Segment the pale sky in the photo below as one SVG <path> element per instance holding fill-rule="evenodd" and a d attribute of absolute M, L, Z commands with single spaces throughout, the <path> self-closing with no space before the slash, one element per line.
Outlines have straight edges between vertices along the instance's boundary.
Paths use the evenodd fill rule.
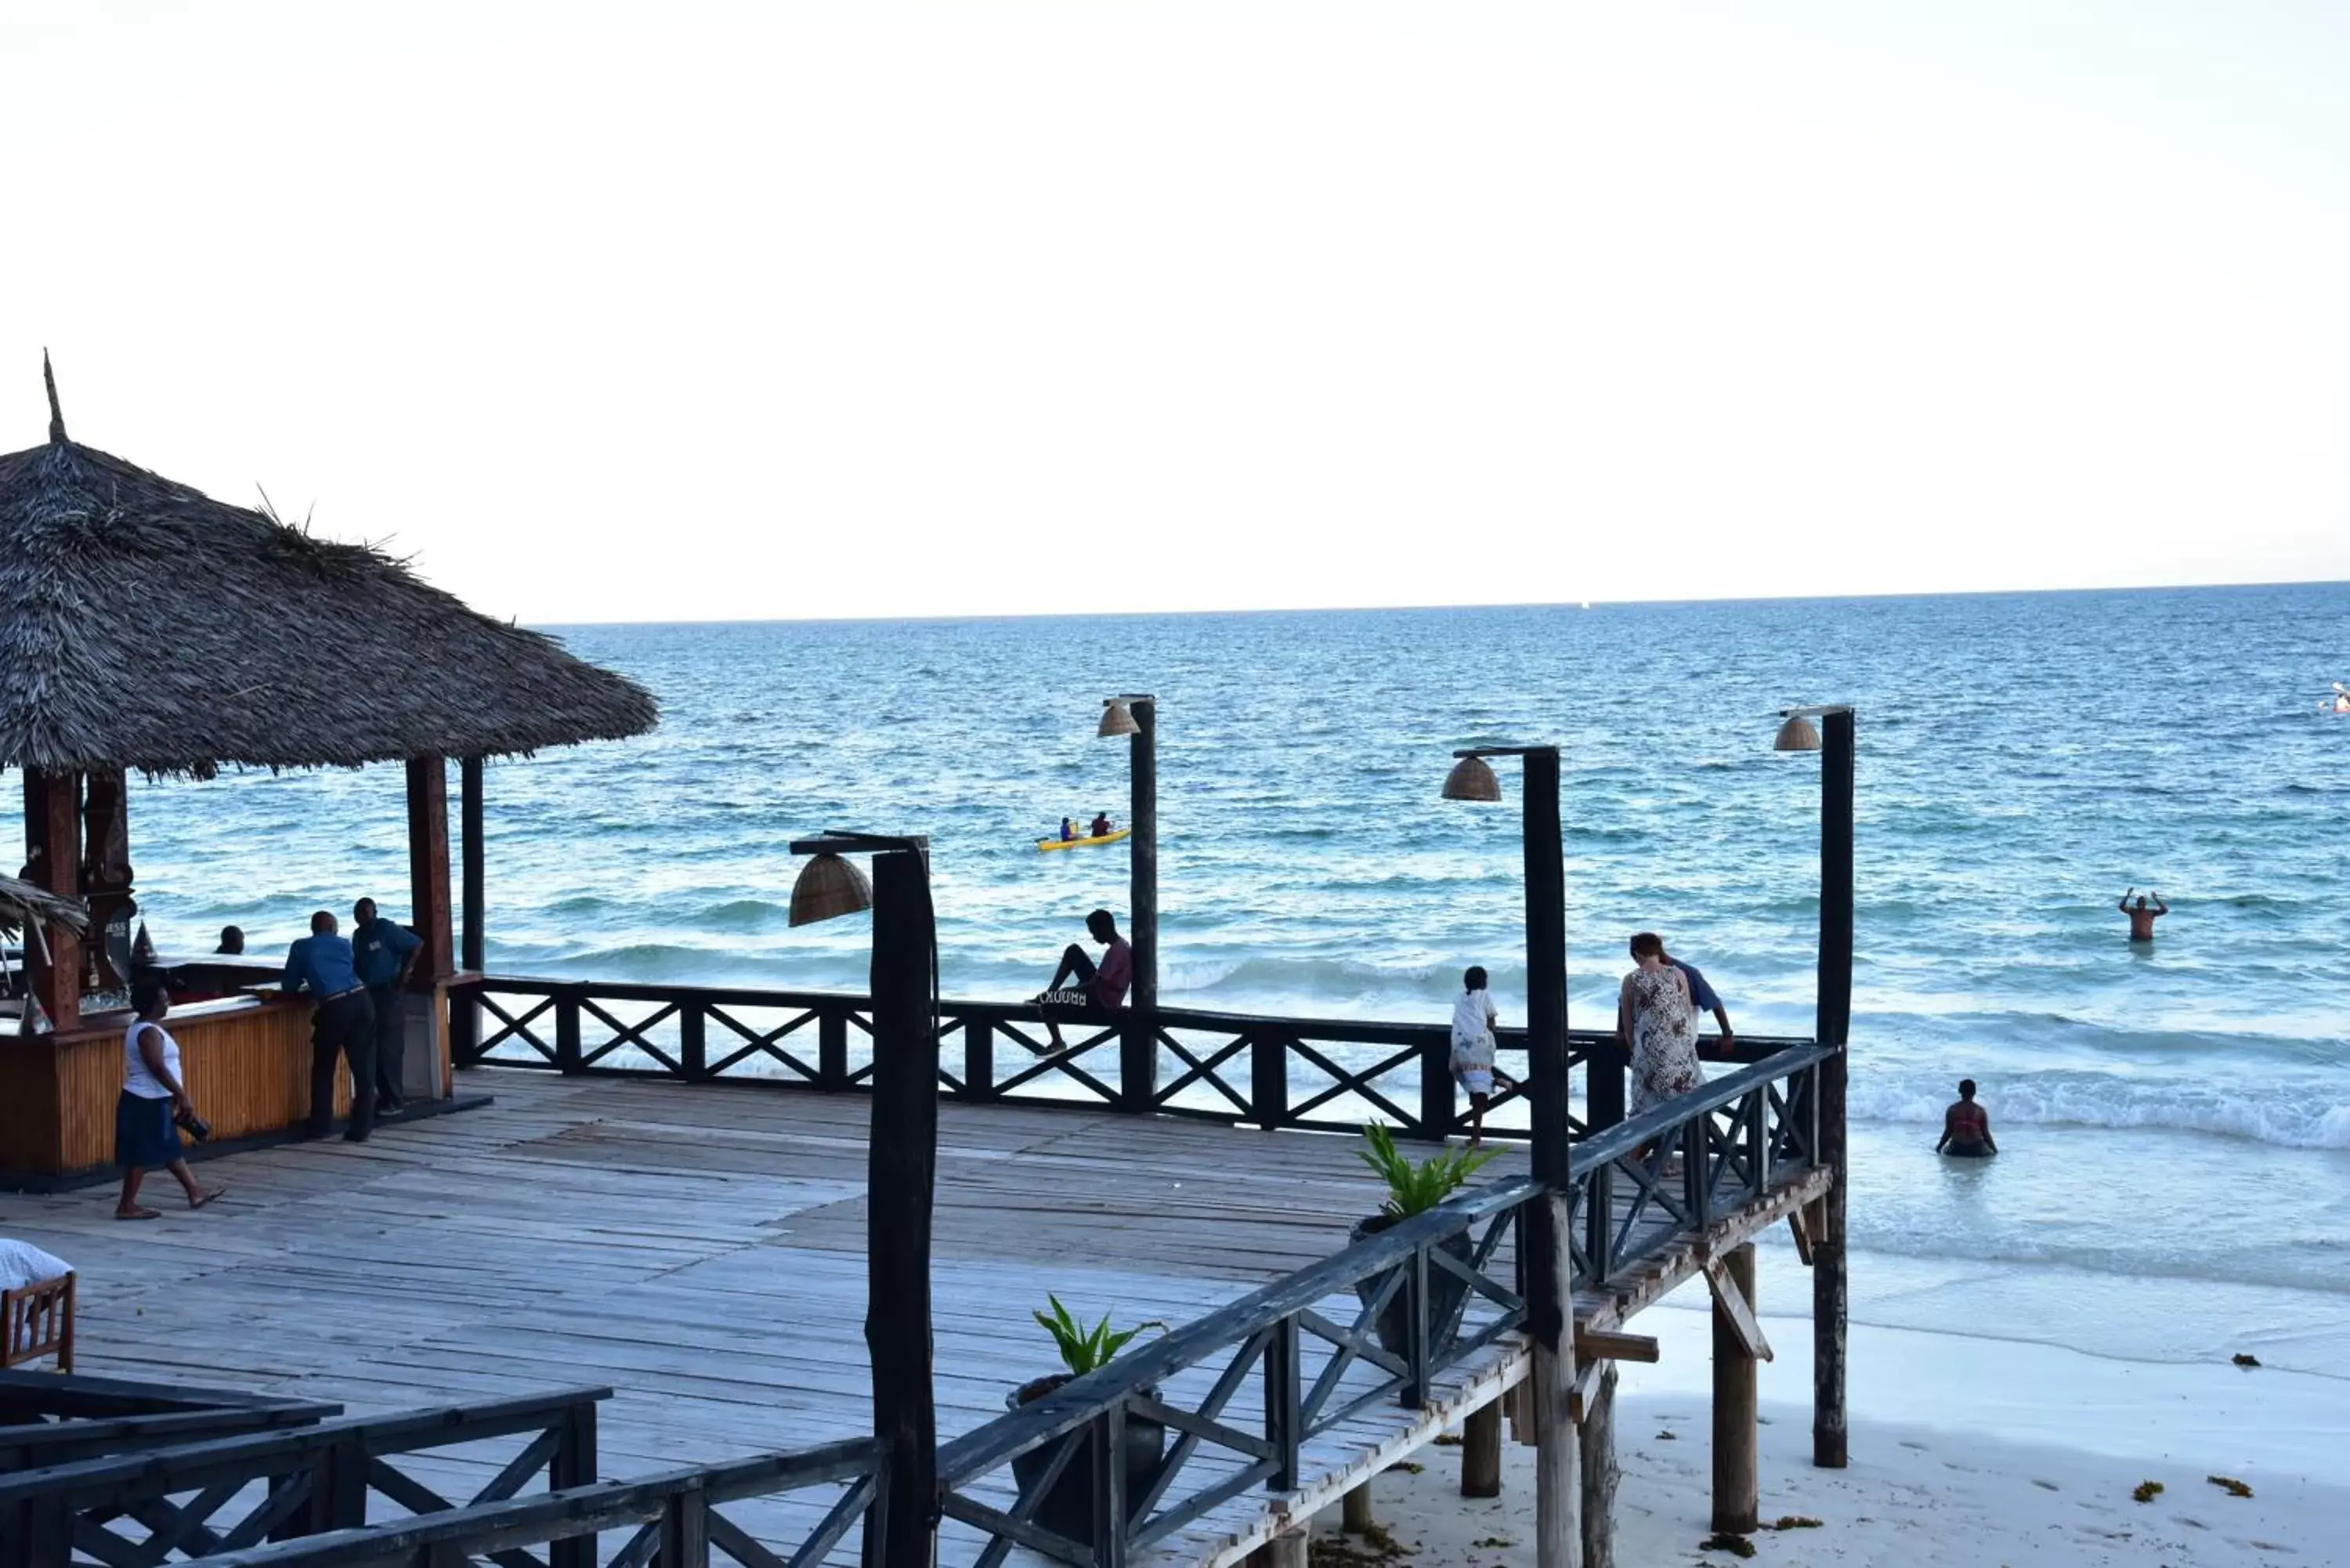
<path fill-rule="evenodd" d="M 39 350 L 52 349 L 73 437 L 239 503 L 268 494 L 331 536 L 380 541 L 483 609 L 539 622 L 1591 600 L 2350 578 L 2350 6 L 2325 4 L 1236 5 L 0 4 L 0 452 L 43 439 Z"/>

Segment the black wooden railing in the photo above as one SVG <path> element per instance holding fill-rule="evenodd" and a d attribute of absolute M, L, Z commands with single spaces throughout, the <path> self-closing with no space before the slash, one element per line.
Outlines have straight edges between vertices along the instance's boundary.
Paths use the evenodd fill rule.
<path fill-rule="evenodd" d="M 878 1442 L 858 1438 L 806 1450 L 687 1468 L 647 1479 L 583 1485 L 510 1501 L 484 1503 L 367 1529 L 354 1529 L 222 1554 L 213 1568 L 450 1568 L 480 1563 L 507 1568 L 570 1563 L 584 1568 L 703 1568 L 721 1560 L 747 1568 L 811 1568 L 826 1560 L 870 1511 L 883 1485 Z M 839 1493 L 786 1554 L 764 1544 L 719 1510 L 726 1504 L 776 1498 L 822 1486 Z M 617 1543 L 608 1555 L 603 1547 L 608 1533 Z M 880 1561 L 868 1546 L 865 1561 Z"/>
<path fill-rule="evenodd" d="M 0 1478 L 0 1563 L 29 1568 L 63 1568 L 73 1562 L 130 1568 L 171 1560 L 222 1556 L 273 1540 L 353 1529 L 389 1509 L 419 1517 L 450 1511 L 461 1506 L 393 1462 L 394 1459 L 518 1438 L 521 1443 L 467 1503 L 476 1505 L 510 1501 L 542 1476 L 548 1490 L 577 1487 L 596 1480 L 596 1403 L 610 1395 L 608 1388 L 591 1388 L 191 1442 L 160 1450 L 30 1469 Z M 557 1554 L 549 1560 L 505 1557 L 505 1568 L 593 1568 L 586 1557 Z"/>
<path fill-rule="evenodd" d="M 1516 1180 L 1485 1188 L 1357 1242 L 942 1447 L 938 1462 L 944 1518 L 980 1532 L 979 1568 L 994 1568 L 1015 1545 L 1087 1568 L 1113 1568 L 1253 1488 L 1286 1490 L 1297 1485 L 1300 1450 L 1367 1407 L 1389 1400 L 1419 1406 L 1434 1382 L 1525 1323 L 1516 1246 L 1528 1204 L 1544 1199 L 1539 1183 Z M 1822 1147 L 1815 1123 L 1819 1064 L 1835 1051 L 1807 1044 L 1787 1049 L 1576 1145 L 1568 1188 L 1573 1286 L 1601 1286 L 1816 1168 Z M 1137 1427 L 1144 1430 L 1140 1460 L 1124 1459 Z M 1332 1303 L 1353 1293 L 1355 1311 L 1333 1315 Z M 1152 1460 L 1150 1433 L 1173 1439 Z"/>
<path fill-rule="evenodd" d="M 1449 1024 L 1303 1019 L 1160 1008 L 1151 1020 L 1130 1015 L 1115 1025 L 1064 1023 L 1066 1049 L 1051 1051 L 1043 1011 L 1025 1002 L 946 1001 L 940 1005 L 941 1090 L 951 1101 L 1069 1105 L 1182 1116 L 1266 1127 L 1351 1131 L 1376 1118 L 1402 1137 L 1434 1141 L 1465 1129 L 1449 1064 Z M 567 1073 L 764 1083 L 836 1092 L 863 1089 L 870 1079 L 870 1002 L 850 993 L 582 981 L 501 976 L 476 981 L 456 992 L 456 1062 Z M 1518 1090 L 1497 1093 L 1487 1111 L 1487 1132 L 1503 1139 L 1526 1137 Z M 1612 1033 L 1569 1032 L 1569 1070 L 1595 1060 L 1621 1066 Z M 1499 1032 L 1499 1062 L 1506 1076 L 1524 1080 L 1524 1033 Z M 1741 1036 L 1738 1056 L 1750 1061 L 1803 1041 Z M 1121 1051 L 1127 1030 L 1147 1030 L 1156 1052 Z M 1137 1077 L 1124 1071 L 1129 1062 L 1148 1064 Z"/>
<path fill-rule="evenodd" d="M 149 1384 L 104 1377 L 0 1369 L 0 1475 L 241 1433 L 308 1426 L 342 1413 L 338 1404 L 286 1398 L 238 1391 Z"/>

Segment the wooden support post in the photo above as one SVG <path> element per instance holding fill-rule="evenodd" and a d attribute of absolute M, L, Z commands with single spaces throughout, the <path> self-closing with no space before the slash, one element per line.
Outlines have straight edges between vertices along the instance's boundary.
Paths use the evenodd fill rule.
<path fill-rule="evenodd" d="M 1262 1128 L 1271 1131 L 1282 1126 L 1287 1115 L 1288 1046 L 1284 1036 L 1268 1033 L 1254 1033 L 1249 1044 L 1253 1120 Z"/>
<path fill-rule="evenodd" d="M 1310 1531 L 1302 1526 L 1276 1536 L 1250 1555 L 1249 1562 L 1253 1568 L 1308 1568 L 1310 1558 Z"/>
<path fill-rule="evenodd" d="M 48 774 L 27 768 L 25 772 L 26 878 L 45 890 L 70 898 L 79 898 L 81 776 L 78 773 Z M 62 925 L 44 923 L 37 934 L 28 929 L 23 949 L 32 992 L 55 1030 L 65 1031 L 79 1025 L 84 963 L 82 938 Z"/>
<path fill-rule="evenodd" d="M 1534 1446 L 1535 1439 L 1535 1421 L 1533 1398 L 1534 1382 L 1529 1376 L 1512 1386 L 1503 1395 L 1512 1443 L 1523 1447 Z"/>
<path fill-rule="evenodd" d="M 1616 1490 L 1621 1474 L 1613 1437 L 1613 1407 L 1618 1375 L 1613 1361 L 1602 1364 L 1596 1386 L 1586 1400 L 1579 1430 L 1581 1473 L 1581 1525 L 1585 1568 L 1613 1568 L 1612 1516 Z"/>
<path fill-rule="evenodd" d="M 1536 1407 L 1536 1568 L 1579 1568 L 1581 1553 L 1579 1439 L 1569 1416 L 1575 1371 L 1573 1335 L 1565 1324 L 1573 1313 L 1567 1247 L 1568 1200 L 1564 1191 L 1555 1190 L 1533 1201 L 1544 1221 L 1535 1226 L 1534 1278 L 1542 1282 L 1548 1303 L 1549 1322 L 1534 1324 L 1534 1367 Z"/>
<path fill-rule="evenodd" d="M 482 972 L 485 968 L 485 848 L 484 836 L 484 776 L 483 757 L 474 756 L 463 759 L 460 763 L 461 804 L 462 907 L 463 910 L 461 968 L 469 972 Z"/>
<path fill-rule="evenodd" d="M 411 759 L 407 763 L 407 797 L 413 930 L 422 943 L 414 969 L 414 982 L 426 988 L 451 976 L 455 970 L 450 888 L 445 760 L 435 755 Z"/>
<path fill-rule="evenodd" d="M 1502 1401 L 1497 1398 L 1470 1412 L 1462 1425 L 1461 1495 L 1471 1498 L 1492 1498 L 1500 1495 L 1502 1488 Z"/>
<path fill-rule="evenodd" d="M 1554 747 L 1527 752 L 1523 761 L 1523 854 L 1526 898 L 1528 1088 L 1534 1176 L 1563 1191 L 1569 1179 L 1566 1064 L 1567 1000 L 1559 757 Z M 1558 1241 L 1564 1253 L 1566 1241 L 1562 1231 Z"/>
<path fill-rule="evenodd" d="M 875 1064 L 868 1138 L 868 1290 L 866 1332 L 870 1359 L 874 1430 L 884 1449 L 889 1479 L 876 1568 L 929 1568 L 935 1559 L 936 1448 L 931 1303 L 931 1243 L 936 1149 L 938 1042 L 931 1027 L 935 932 L 924 852 L 909 849 L 877 853 L 874 861 L 872 998 Z"/>
<path fill-rule="evenodd" d="M 1374 1526 L 1370 1481 L 1367 1480 L 1343 1493 L 1341 1503 L 1341 1524 L 1344 1533 L 1355 1535 L 1367 1534 Z"/>
<path fill-rule="evenodd" d="M 1419 1078 L 1419 1136 L 1430 1141 L 1444 1142 L 1452 1134 L 1458 1107 L 1455 1083 L 1451 1072 L 1451 1044 L 1449 1033 L 1426 1039 L 1419 1047 L 1418 1067 Z"/>
<path fill-rule="evenodd" d="M 846 1014 L 827 1010 L 817 1018 L 818 1045 L 818 1085 L 828 1091 L 842 1091 L 849 1087 L 849 1076 L 847 1046 L 848 1021 Z"/>
<path fill-rule="evenodd" d="M 1130 740 L 1130 913 L 1128 937 L 1132 952 L 1133 976 L 1121 1044 L 1120 1107 L 1132 1112 L 1149 1112 L 1156 1101 L 1158 1054 L 1157 1041 L 1159 930 L 1155 722 L 1155 701 L 1146 698 L 1128 704 L 1138 727 Z"/>
<path fill-rule="evenodd" d="M 127 793 L 124 769 L 89 771 L 85 776 L 85 798 L 81 840 L 80 890 L 87 902 L 89 929 L 85 941 L 95 964 L 99 989 L 127 988 L 131 978 L 130 956 L 133 940 L 130 924 L 135 907 L 131 895 L 132 872 L 127 842 Z"/>
<path fill-rule="evenodd" d="M 680 1003 L 678 1011 L 679 1062 L 681 1074 L 688 1081 L 702 1081 L 708 1077 L 706 1027 L 706 1009 L 703 1003 L 690 1001 Z"/>
<path fill-rule="evenodd" d="M 595 1400 L 582 1399 L 572 1406 L 561 1418 L 556 1450 L 548 1464 L 548 1490 L 562 1490 L 598 1482 L 598 1413 Z M 546 1559 L 549 1568 L 597 1568 L 597 1536 L 588 1533 L 548 1543 Z"/>
<path fill-rule="evenodd" d="M 1748 1242 L 1731 1250 L 1726 1258 L 1708 1267 L 1710 1278 L 1716 1268 L 1723 1271 L 1727 1279 L 1716 1282 L 1712 1330 L 1712 1529 L 1719 1533 L 1751 1534 L 1759 1523 L 1758 1413 L 1757 1361 L 1746 1339 L 1756 1276 L 1754 1248 Z"/>
<path fill-rule="evenodd" d="M 1814 1462 L 1818 1468 L 1845 1468 L 1848 1459 L 1846 1391 L 1848 1299 L 1846 1271 L 1847 1164 L 1846 1132 L 1847 1042 L 1854 951 L 1855 716 L 1847 710 L 1825 715 L 1823 758 L 1821 942 L 1819 954 L 1816 1039 L 1838 1049 L 1817 1067 L 1817 1127 L 1821 1163 L 1833 1171 L 1833 1184 L 1816 1205 L 1812 1229 L 1814 1353 Z"/>
<path fill-rule="evenodd" d="M 963 1023 L 964 1041 L 963 1087 L 964 1097 L 975 1101 L 987 1101 L 995 1098 L 993 1053 L 994 1026 L 992 1021 L 973 1016 Z"/>

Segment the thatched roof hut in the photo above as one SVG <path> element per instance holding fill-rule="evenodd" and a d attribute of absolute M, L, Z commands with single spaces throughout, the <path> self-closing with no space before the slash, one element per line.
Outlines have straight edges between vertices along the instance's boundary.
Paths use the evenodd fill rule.
<path fill-rule="evenodd" d="M 17 877 L 0 875 L 0 932 L 13 937 L 31 926 L 45 923 L 64 926 L 77 933 L 87 929 L 87 913 L 78 902 L 60 897 Z"/>
<path fill-rule="evenodd" d="M 264 513 L 224 504 L 108 453 L 68 441 L 52 383 L 48 444 L 0 457 L 0 764 L 57 773 L 125 767 L 150 774 L 213 775 L 222 765 L 296 769 L 418 757 L 500 755 L 643 732 L 657 722 L 655 701 L 639 684 L 572 657 L 550 638 L 476 613 L 372 546 L 327 542 Z"/>

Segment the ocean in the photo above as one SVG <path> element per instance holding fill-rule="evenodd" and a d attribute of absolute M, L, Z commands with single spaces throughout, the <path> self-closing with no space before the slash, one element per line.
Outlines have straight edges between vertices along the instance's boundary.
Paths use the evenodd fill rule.
<path fill-rule="evenodd" d="M 1772 750 L 1780 706 L 1844 701 L 1858 709 L 1857 943 L 1852 1071 L 1855 1317 L 1898 1326 L 2009 1334 L 2135 1358 L 2199 1361 L 2236 1351 L 2333 1376 L 2350 1367 L 2350 722 L 2317 711 L 2328 681 L 2350 675 L 2350 586 L 1835 600 L 1006 620 L 594 626 L 556 628 L 575 651 L 644 680 L 664 707 L 654 736 L 493 764 L 486 819 L 491 967 L 508 972 L 859 990 L 868 953 L 864 921 L 787 929 L 791 838 L 833 826 L 931 836 L 946 992 L 1003 999 L 1035 992 L 1091 907 L 1126 909 L 1125 851 L 1035 852 L 1063 815 L 1126 817 L 1127 746 L 1094 738 L 1103 694 L 1148 690 L 1159 698 L 1163 1000 L 1172 1006 L 1440 1021 L 1463 965 L 1485 964 L 1509 1022 L 1523 1021 L 1523 967 L 1514 769 L 1502 807 L 1444 803 L 1438 793 L 1457 745 L 1546 740 L 1563 750 L 1572 1020 L 1607 1022 L 1629 932 L 1651 928 L 1707 971 L 1743 1032 L 1809 1033 L 1816 920 L 1818 758 Z M 268 950 L 363 892 L 406 906 L 401 774 L 374 770 L 133 784 L 131 844 L 143 916 L 167 950 L 200 950 L 230 921 Z M 1978 1079 L 2004 1155 L 1981 1165 L 1936 1161 L 1929 1148 L 1960 1076 Z M 2133 947 L 2115 902 L 2130 884 L 2169 900 L 2157 942 Z M 1802 1288 L 1780 1262 L 1765 1265 L 1765 1303 L 1790 1305 Z"/>

